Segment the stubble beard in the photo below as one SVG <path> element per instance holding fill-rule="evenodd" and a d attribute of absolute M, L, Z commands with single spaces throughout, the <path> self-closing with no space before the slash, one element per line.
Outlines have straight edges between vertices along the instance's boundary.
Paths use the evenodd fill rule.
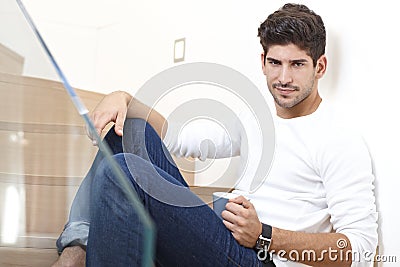
<path fill-rule="evenodd" d="M 270 93 L 271 93 L 273 97 L 275 102 L 279 107 L 284 108 L 291 108 L 297 105 L 306 99 L 311 94 L 313 89 L 314 81 L 312 81 L 312 83 L 308 86 L 306 90 L 299 95 L 297 96 L 293 99 L 289 101 L 284 101 L 289 97 L 281 96 L 277 93 L 273 91 L 276 86 L 282 86 L 277 84 L 272 84 L 270 89 Z M 294 87 L 286 86 L 290 88 L 295 88 L 296 91 L 300 91 L 300 87 Z"/>

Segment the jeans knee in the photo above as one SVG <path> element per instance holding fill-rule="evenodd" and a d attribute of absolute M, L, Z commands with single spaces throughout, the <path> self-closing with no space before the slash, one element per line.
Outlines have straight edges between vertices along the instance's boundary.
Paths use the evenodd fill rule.
<path fill-rule="evenodd" d="M 136 134 L 139 133 L 145 133 L 147 128 L 152 126 L 146 121 L 146 120 L 138 118 L 128 118 L 125 120 L 124 127 L 124 132 L 131 132 Z"/>
<path fill-rule="evenodd" d="M 136 134 L 140 133 L 144 134 L 147 138 L 151 136 L 154 137 L 155 134 L 158 138 L 158 136 L 157 132 L 155 130 L 146 120 L 138 118 L 127 118 L 125 122 L 124 127 L 124 131 L 131 132 Z"/>

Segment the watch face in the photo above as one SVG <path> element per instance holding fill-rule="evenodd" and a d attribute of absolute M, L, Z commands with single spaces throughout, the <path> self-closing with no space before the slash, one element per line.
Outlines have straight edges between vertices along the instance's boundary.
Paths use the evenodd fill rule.
<path fill-rule="evenodd" d="M 261 249 L 268 250 L 269 248 L 269 244 L 270 246 L 271 239 L 266 238 L 261 235 L 260 235 L 258 239 L 256 244 L 257 248 L 257 249 Z"/>

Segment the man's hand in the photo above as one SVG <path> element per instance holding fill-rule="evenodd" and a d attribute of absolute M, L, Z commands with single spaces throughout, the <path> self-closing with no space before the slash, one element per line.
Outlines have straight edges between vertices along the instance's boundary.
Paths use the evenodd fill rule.
<path fill-rule="evenodd" d="M 111 122 L 115 122 L 115 131 L 117 135 L 122 136 L 123 132 L 123 128 L 127 113 L 129 103 L 131 102 L 132 96 L 125 92 L 121 91 L 116 91 L 105 96 L 102 100 L 90 114 L 89 116 L 93 123 L 95 128 L 99 136 L 107 124 Z M 93 142 L 94 145 L 98 145 L 92 133 L 87 129 L 87 133 L 89 137 Z"/>
<path fill-rule="evenodd" d="M 251 248 L 255 246 L 257 240 L 262 231 L 262 225 L 258 218 L 256 211 L 252 203 L 243 196 L 240 196 L 229 200 L 229 201 L 226 205 L 226 209 L 222 213 L 223 222 L 227 228 L 231 231 L 234 237 L 240 245 Z"/>

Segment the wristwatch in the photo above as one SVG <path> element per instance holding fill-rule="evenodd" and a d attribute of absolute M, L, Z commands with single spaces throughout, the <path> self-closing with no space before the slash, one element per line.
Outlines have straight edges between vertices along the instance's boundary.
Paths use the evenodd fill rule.
<path fill-rule="evenodd" d="M 259 250 L 268 251 L 271 244 L 272 238 L 272 228 L 270 225 L 262 223 L 262 232 L 258 239 L 256 243 L 256 249 Z"/>

